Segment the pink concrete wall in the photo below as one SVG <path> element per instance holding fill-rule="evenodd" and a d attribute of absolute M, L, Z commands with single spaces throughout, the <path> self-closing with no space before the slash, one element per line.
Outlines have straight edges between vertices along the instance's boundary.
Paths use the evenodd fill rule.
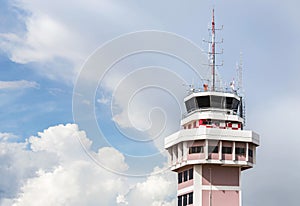
<path fill-rule="evenodd" d="M 193 179 L 191 180 L 189 180 L 185 182 L 183 182 L 179 184 L 178 185 L 178 190 L 191 186 L 194 184 Z"/>
<path fill-rule="evenodd" d="M 203 153 L 195 153 L 193 154 L 188 154 L 188 155 L 187 159 L 190 160 L 194 160 L 205 159 L 205 154 Z"/>
<path fill-rule="evenodd" d="M 232 142 L 224 141 L 222 142 L 222 146 L 227 147 L 233 147 L 233 143 Z"/>
<path fill-rule="evenodd" d="M 217 153 L 212 153 L 208 155 L 208 158 L 211 159 L 215 160 L 219 160 L 219 154 Z"/>
<path fill-rule="evenodd" d="M 212 191 L 212 204 L 210 205 L 217 206 L 239 206 L 239 191 L 230 191 L 227 190 L 223 191 Z M 210 197 L 210 191 L 205 190 L 203 191 L 202 192 L 202 206 L 211 206 L 209 205 Z"/>
<path fill-rule="evenodd" d="M 245 148 L 246 148 L 246 143 L 238 142 L 236 142 L 236 147 Z"/>
<path fill-rule="evenodd" d="M 245 161 L 246 159 L 245 155 L 236 155 L 236 160 L 241 161 Z"/>
<path fill-rule="evenodd" d="M 232 160 L 232 154 L 223 154 L 222 157 L 223 160 Z"/>
<path fill-rule="evenodd" d="M 237 167 L 229 167 L 217 165 L 203 165 L 202 174 L 202 184 L 205 185 L 210 185 L 209 179 L 210 181 L 210 172 L 209 168 L 211 168 L 212 181 L 212 185 L 225 186 L 239 186 L 239 168 Z"/>
<path fill-rule="evenodd" d="M 203 140 L 199 140 L 201 141 L 197 140 L 193 142 L 192 146 L 204 146 L 205 145 L 205 141 Z"/>

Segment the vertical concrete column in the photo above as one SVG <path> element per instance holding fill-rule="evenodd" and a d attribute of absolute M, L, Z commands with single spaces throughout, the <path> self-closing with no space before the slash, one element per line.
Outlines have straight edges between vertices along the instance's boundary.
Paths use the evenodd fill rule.
<path fill-rule="evenodd" d="M 194 165 L 194 189 L 193 193 L 194 201 L 193 205 L 196 206 L 202 206 L 202 165 Z"/>
<path fill-rule="evenodd" d="M 183 143 L 183 161 L 187 161 L 188 151 L 188 144 L 185 140 Z"/>
<path fill-rule="evenodd" d="M 204 151 L 205 155 L 205 159 L 208 160 L 208 141 L 206 138 L 205 142 Z"/>
<path fill-rule="evenodd" d="M 236 144 L 236 143 L 234 140 L 232 150 L 232 160 L 235 161 L 236 159 L 236 154 L 235 156 L 236 152 L 235 154 Z"/>
<path fill-rule="evenodd" d="M 183 150 L 183 144 L 181 143 L 179 143 L 177 147 L 178 153 L 178 162 L 181 163 L 182 162 Z"/>
<path fill-rule="evenodd" d="M 249 161 L 249 152 L 248 154 L 249 150 L 249 144 L 247 141 L 246 146 L 246 152 L 245 150 L 246 154 L 246 161 Z"/>
<path fill-rule="evenodd" d="M 241 182 L 242 184 L 241 177 L 241 166 L 239 169 L 239 206 L 242 206 L 242 193 L 241 189 L 242 187 Z"/>
<path fill-rule="evenodd" d="M 219 152 L 218 150 L 219 154 L 219 160 L 222 160 L 222 140 L 220 140 L 219 143 Z"/>
<path fill-rule="evenodd" d="M 176 165 L 177 163 L 177 145 L 175 145 L 172 147 L 173 161 L 173 165 Z"/>

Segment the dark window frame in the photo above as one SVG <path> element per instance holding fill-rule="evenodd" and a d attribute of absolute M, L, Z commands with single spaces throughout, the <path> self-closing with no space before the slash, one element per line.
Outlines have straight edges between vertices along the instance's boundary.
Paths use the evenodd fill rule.
<path fill-rule="evenodd" d="M 189 148 L 189 154 L 202 153 L 204 153 L 204 147 L 202 146 L 193 146 Z"/>
<path fill-rule="evenodd" d="M 218 145 L 216 146 L 208 146 L 208 151 L 209 155 L 211 153 L 218 153 L 219 151 L 219 146 Z"/>
<path fill-rule="evenodd" d="M 188 170 L 185 170 L 183 173 L 183 180 L 184 182 L 188 181 Z"/>
<path fill-rule="evenodd" d="M 187 179 L 192 180 L 193 178 L 193 172 L 194 174 L 193 168 L 192 168 L 188 170 L 189 172 L 188 171 L 189 175 L 188 173 L 189 178 Z"/>
<path fill-rule="evenodd" d="M 192 192 L 188 194 L 188 204 L 193 204 L 193 192 Z"/>
<path fill-rule="evenodd" d="M 248 156 L 252 158 L 253 158 L 253 151 L 254 150 L 250 149 L 248 151 Z"/>
<path fill-rule="evenodd" d="M 211 106 L 210 96 L 198 96 L 200 97 L 196 97 L 196 100 L 198 108 L 203 109 L 208 108 L 212 107 Z"/>
<path fill-rule="evenodd" d="M 222 147 L 222 154 L 232 154 L 232 147 Z"/>
<path fill-rule="evenodd" d="M 179 184 L 183 182 L 183 178 L 181 177 L 183 177 L 182 172 L 179 172 L 178 175 L 178 184 Z"/>
<path fill-rule="evenodd" d="M 183 206 L 186 206 L 187 204 L 187 194 L 183 195 Z"/>
<path fill-rule="evenodd" d="M 182 206 L 182 196 L 178 196 L 178 206 Z"/>
<path fill-rule="evenodd" d="M 242 147 L 236 147 L 235 150 L 235 154 L 238 155 L 245 155 L 246 153 L 246 151 L 245 153 L 246 149 Z"/>

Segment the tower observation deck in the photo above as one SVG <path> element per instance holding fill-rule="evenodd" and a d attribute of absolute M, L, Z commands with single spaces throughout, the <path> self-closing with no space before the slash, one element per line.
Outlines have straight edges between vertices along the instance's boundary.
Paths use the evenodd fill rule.
<path fill-rule="evenodd" d="M 215 91 L 214 82 L 210 91 L 205 85 L 203 91 L 194 92 L 190 93 L 184 100 L 187 112 L 182 118 L 181 123 L 181 130 L 178 131 L 165 138 L 165 147 L 168 152 L 168 161 L 172 171 L 178 173 L 178 189 L 177 194 L 178 206 L 184 206 L 188 205 L 199 206 L 242 206 L 241 183 L 241 172 L 247 169 L 252 168 L 256 161 L 256 147 L 259 146 L 259 135 L 252 131 L 244 129 L 244 115 L 242 102 L 242 98 L 238 95 L 236 91 L 226 92 Z M 215 71 L 213 67 L 213 76 Z"/>

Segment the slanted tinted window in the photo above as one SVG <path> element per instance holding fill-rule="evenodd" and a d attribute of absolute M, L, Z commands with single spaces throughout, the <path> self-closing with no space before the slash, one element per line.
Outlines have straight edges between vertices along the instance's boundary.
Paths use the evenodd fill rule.
<path fill-rule="evenodd" d="M 219 96 L 212 96 L 210 97 L 211 101 L 211 107 L 214 108 L 218 108 L 222 109 L 225 108 L 225 97 Z"/>
<path fill-rule="evenodd" d="M 178 199 L 178 206 L 182 206 L 182 196 L 179 196 Z"/>
<path fill-rule="evenodd" d="M 208 153 L 218 153 L 218 146 L 208 146 Z"/>
<path fill-rule="evenodd" d="M 192 168 L 190 169 L 189 170 L 189 180 L 193 179 L 193 168 Z"/>
<path fill-rule="evenodd" d="M 238 111 L 239 103 L 240 102 L 236 99 L 233 99 L 232 109 L 236 112 Z"/>
<path fill-rule="evenodd" d="M 188 113 L 189 112 L 190 112 L 198 108 L 197 107 L 196 99 L 194 98 L 191 99 L 185 102 L 186 108 Z"/>
<path fill-rule="evenodd" d="M 193 193 L 189 193 L 188 196 L 188 204 L 193 204 Z"/>
<path fill-rule="evenodd" d="M 197 97 L 197 101 L 199 109 L 200 108 L 209 108 L 210 106 L 210 100 L 209 96 L 199 96 L 201 97 Z"/>
<path fill-rule="evenodd" d="M 179 173 L 178 174 L 178 183 L 182 183 L 182 172 L 181 172 Z"/>
<path fill-rule="evenodd" d="M 186 171 L 188 170 L 184 171 L 184 181 L 187 181 L 188 179 L 188 171 Z"/>
<path fill-rule="evenodd" d="M 232 97 L 226 97 L 226 109 L 232 109 L 233 99 Z"/>
<path fill-rule="evenodd" d="M 230 109 L 235 111 L 236 112 L 237 112 L 239 104 L 239 101 L 237 99 L 230 97 L 226 97 L 226 109 Z"/>
<path fill-rule="evenodd" d="M 236 155 L 245 155 L 245 148 L 242 148 L 236 147 L 235 151 Z"/>
<path fill-rule="evenodd" d="M 225 154 L 232 154 L 232 147 L 222 147 L 222 153 Z"/>

